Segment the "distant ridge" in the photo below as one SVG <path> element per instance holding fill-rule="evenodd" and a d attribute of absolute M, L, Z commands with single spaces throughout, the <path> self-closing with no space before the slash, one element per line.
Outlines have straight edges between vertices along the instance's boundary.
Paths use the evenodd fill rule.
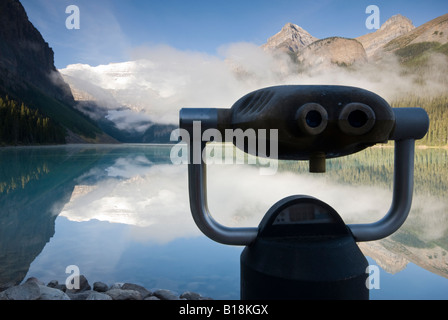
<path fill-rule="evenodd" d="M 298 53 L 298 62 L 305 66 L 316 66 L 327 67 L 333 64 L 341 66 L 349 66 L 358 63 L 367 62 L 367 55 L 361 43 L 358 40 L 339 37 L 333 37 L 315 41 Z"/>
<path fill-rule="evenodd" d="M 297 25 L 290 23 L 286 23 L 280 32 L 268 39 L 267 43 L 262 46 L 263 49 L 268 50 L 274 50 L 279 49 L 287 52 L 298 53 L 302 49 L 319 39 L 314 37 L 305 30 Z"/>
<path fill-rule="evenodd" d="M 410 32 L 415 29 L 415 27 L 410 19 L 409 19 L 399 14 L 393 16 L 389 19 L 382 25 L 380 29 L 372 33 L 367 34 L 360 37 L 356 38 L 359 42 L 361 42 L 365 49 L 368 57 L 374 56 L 377 52 L 383 48 L 386 44 L 394 39 Z"/>
<path fill-rule="evenodd" d="M 445 44 L 448 43 L 448 13 L 447 13 L 432 20 L 414 29 L 413 30 L 394 39 L 385 45 L 385 50 L 392 51 L 400 49 L 412 44 L 420 43 L 425 42 L 437 42 L 441 44 Z"/>
<path fill-rule="evenodd" d="M 448 43 L 448 13 L 440 16 L 416 28 L 410 19 L 400 14 L 396 14 L 387 20 L 377 31 L 366 34 L 355 39 L 350 39 L 338 37 L 331 37 L 324 39 L 318 39 L 314 37 L 307 31 L 297 25 L 290 23 L 285 24 L 279 33 L 269 38 L 261 47 L 272 52 L 279 51 L 288 53 L 294 60 L 306 65 L 311 65 L 316 63 L 321 64 L 322 60 L 331 60 L 333 64 L 345 65 L 349 65 L 354 62 L 366 60 L 356 43 L 360 43 L 364 49 L 367 60 L 373 59 L 376 60 L 381 58 L 383 53 L 394 52 L 407 46 L 424 43 L 434 43 L 425 47 L 436 47 L 436 44 L 443 45 Z M 330 41 L 321 41 L 327 39 L 334 39 Z M 325 44 L 330 46 L 325 49 Z"/>

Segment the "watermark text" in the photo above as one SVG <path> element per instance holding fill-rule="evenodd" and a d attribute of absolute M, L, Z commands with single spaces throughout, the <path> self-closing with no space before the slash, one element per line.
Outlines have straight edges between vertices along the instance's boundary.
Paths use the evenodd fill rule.
<path fill-rule="evenodd" d="M 70 15 L 66 18 L 65 24 L 66 28 L 70 30 L 75 29 L 80 29 L 80 10 L 78 6 L 74 5 L 70 5 L 66 7 L 65 13 Z"/>
<path fill-rule="evenodd" d="M 171 148 L 170 158 L 173 164 L 199 164 L 203 162 L 206 164 L 243 164 L 258 165 L 260 171 L 260 175 L 272 175 L 277 172 L 278 164 L 278 129 L 273 129 L 269 130 L 269 137 L 266 129 L 260 129 L 256 131 L 253 129 L 224 129 L 224 136 L 218 129 L 211 129 L 201 130 L 201 121 L 194 121 L 192 133 L 182 128 L 173 130 L 170 137 L 170 141 L 182 141 Z M 223 143 L 233 143 L 238 149 L 243 150 L 248 154 L 244 157 L 235 157 L 234 148 L 223 147 Z M 207 142 L 215 142 L 205 147 L 203 149 L 203 144 Z M 190 156 L 188 152 L 189 147 L 192 152 Z"/>
<path fill-rule="evenodd" d="M 369 290 L 376 289 L 380 289 L 380 270 L 378 266 L 374 265 L 369 265 L 366 270 L 366 272 L 368 275 L 366 282 L 366 286 Z"/>
<path fill-rule="evenodd" d="M 80 270 L 78 266 L 74 265 L 70 265 L 66 267 L 65 273 L 71 274 L 66 278 L 65 284 L 68 290 L 75 290 L 80 289 Z"/>
<path fill-rule="evenodd" d="M 374 5 L 369 5 L 366 9 L 365 13 L 370 15 L 366 20 L 365 24 L 366 28 L 370 30 L 375 29 L 379 29 L 380 27 L 380 10 L 378 6 Z"/>

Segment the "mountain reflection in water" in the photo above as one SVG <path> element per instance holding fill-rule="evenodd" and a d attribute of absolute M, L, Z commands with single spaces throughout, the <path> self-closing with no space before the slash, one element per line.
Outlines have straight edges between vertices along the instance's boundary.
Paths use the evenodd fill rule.
<path fill-rule="evenodd" d="M 242 248 L 224 246 L 213 242 L 202 235 L 193 222 L 189 211 L 186 165 L 171 165 L 170 156 L 171 146 L 151 145 L 80 145 L 78 146 L 14 148 L 0 148 L 0 289 L 19 283 L 30 275 L 46 281 L 54 279 L 64 282 L 66 266 L 73 264 L 79 265 L 81 272 L 94 281 L 133 281 L 149 287 L 163 287 L 175 290 L 195 290 L 218 299 L 239 299 L 239 255 Z M 366 223 L 378 220 L 388 211 L 391 200 L 393 148 L 373 148 L 349 157 L 329 160 L 326 174 L 308 174 L 306 162 L 280 161 L 278 173 L 271 176 L 261 176 L 254 165 L 209 165 L 208 172 L 209 209 L 217 221 L 227 226 L 257 226 L 266 211 L 281 198 L 294 194 L 308 194 L 325 201 L 338 211 L 346 223 Z M 416 265 L 441 278 L 442 294 L 425 296 L 419 298 L 448 298 L 448 212 L 445 197 L 448 187 L 447 149 L 418 149 L 416 158 L 414 203 L 409 218 L 399 231 L 386 239 L 359 245 L 363 252 L 388 274 L 400 274 L 410 265 Z M 373 297 L 391 297 L 378 291 Z M 408 289 L 403 285 L 393 290 L 404 292 Z"/>

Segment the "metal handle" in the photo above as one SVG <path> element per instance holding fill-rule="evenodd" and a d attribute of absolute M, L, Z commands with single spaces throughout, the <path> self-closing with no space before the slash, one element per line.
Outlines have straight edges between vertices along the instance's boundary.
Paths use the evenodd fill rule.
<path fill-rule="evenodd" d="M 414 159 L 415 141 L 411 139 L 406 140 L 399 140 L 395 142 L 393 196 L 391 207 L 385 217 L 375 223 L 367 224 L 358 224 L 348 225 L 356 241 L 360 242 L 378 240 L 386 237 L 392 234 L 400 228 L 407 218 L 411 207 L 413 195 L 414 173 Z"/>
<path fill-rule="evenodd" d="M 201 160 L 200 164 L 195 164 L 191 162 L 188 165 L 189 192 L 190 202 L 190 208 L 194 220 L 199 229 L 207 236 L 211 239 L 222 244 L 233 245 L 248 245 L 255 239 L 258 233 L 258 228 L 229 228 L 218 223 L 211 215 L 208 208 L 207 197 L 206 164 Z M 205 147 L 205 142 L 200 149 L 202 155 L 202 151 Z M 192 145 L 190 148 L 190 152 L 194 151 Z"/>
<path fill-rule="evenodd" d="M 415 145 L 414 140 L 409 139 L 407 140 L 400 140 L 395 142 L 394 170 L 394 184 L 392 205 L 385 217 L 377 222 L 369 224 L 356 224 L 348 225 L 356 241 L 360 242 L 377 240 L 389 236 L 400 228 L 407 218 L 412 204 L 413 192 L 414 153 Z M 221 225 L 212 217 L 209 211 L 207 201 L 207 190 L 206 165 L 202 160 L 200 164 L 189 163 L 188 167 L 190 206 L 193 218 L 199 229 L 207 236 L 211 239 L 222 244 L 233 245 L 249 245 L 256 237 L 258 233 L 258 228 L 232 228 Z M 205 146 L 204 142 L 201 152 Z"/>

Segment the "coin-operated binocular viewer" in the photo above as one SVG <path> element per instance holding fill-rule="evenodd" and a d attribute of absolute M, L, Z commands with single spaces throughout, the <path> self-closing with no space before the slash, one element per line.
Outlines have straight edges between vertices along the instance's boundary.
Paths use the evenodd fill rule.
<path fill-rule="evenodd" d="M 188 165 L 190 205 L 193 218 L 200 230 L 211 239 L 224 244 L 246 246 L 241 255 L 241 299 L 369 299 L 369 294 L 366 283 L 368 262 L 357 246 L 357 242 L 377 240 L 388 236 L 397 231 L 407 218 L 412 202 L 415 140 L 425 137 L 429 127 L 428 114 L 421 108 L 391 108 L 387 102 L 376 94 L 359 88 L 340 86 L 279 86 L 266 88 L 250 93 L 236 102 L 231 109 L 181 109 L 180 114 L 180 127 L 188 131 L 193 139 L 188 145 L 190 161 Z M 379 143 L 385 143 L 390 140 L 395 140 L 393 200 L 390 209 L 381 220 L 374 223 L 346 225 L 335 210 L 325 203 L 313 197 L 300 195 L 294 195 L 281 200 L 272 206 L 265 215 L 258 227 L 248 228 L 232 228 L 221 225 L 210 214 L 207 204 L 206 167 L 202 155 L 207 142 L 202 133 L 210 128 L 223 133 L 229 129 L 252 129 L 256 132 L 277 132 L 272 135 L 264 134 L 256 139 L 266 139 L 268 145 L 274 143 L 280 160 L 309 160 L 310 172 L 325 172 L 326 159 L 350 155 Z M 267 147 L 262 150 L 255 150 L 236 144 L 238 148 L 260 157 L 266 157 Z M 196 122 L 201 124 L 201 134 L 194 134 L 193 129 Z"/>

